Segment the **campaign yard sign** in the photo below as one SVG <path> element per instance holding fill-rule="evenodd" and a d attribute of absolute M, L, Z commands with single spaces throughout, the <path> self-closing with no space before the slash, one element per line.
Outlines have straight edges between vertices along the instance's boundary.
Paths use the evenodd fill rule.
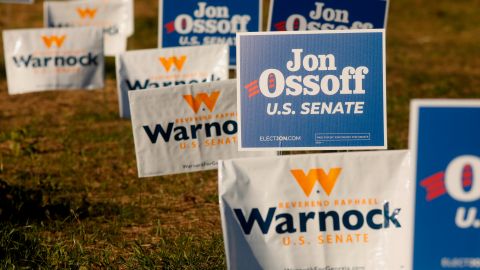
<path fill-rule="evenodd" d="M 237 152 L 237 133 L 236 82 L 232 80 L 214 82 L 184 85 L 162 89 L 150 89 L 139 91 L 129 91 L 132 124 L 139 177 L 145 177 L 206 170 L 217 169 L 218 159 L 226 159 L 244 157 L 276 155 L 276 152 Z"/>
<path fill-rule="evenodd" d="M 362 153 L 358 152 L 241 159 L 221 161 L 219 165 L 219 201 L 228 269 L 318 269 L 378 269 L 393 270 L 410 269 L 413 222 L 413 187 L 411 175 L 410 155 L 408 151 L 377 151 Z"/>
<path fill-rule="evenodd" d="M 240 132 L 240 148 L 252 150 L 267 149 L 300 150 L 322 149 L 327 150 L 354 149 L 387 149 L 386 126 L 385 45 L 384 30 L 343 30 L 341 31 L 318 31 L 259 33 L 238 33 L 238 89 Z"/>
<path fill-rule="evenodd" d="M 125 31 L 128 37 L 132 36 L 134 33 L 134 0 L 87 0 L 93 3 L 96 2 L 104 2 L 102 3 L 110 2 L 114 2 L 121 3 L 123 7 L 124 7 L 128 8 L 126 9 L 128 13 L 126 20 L 126 26 Z M 76 0 L 68 0 L 71 1 L 78 1 Z"/>
<path fill-rule="evenodd" d="M 229 73 L 228 67 L 229 47 L 226 45 L 218 45 L 179 47 L 160 49 L 153 49 L 129 51 L 117 55 L 116 60 L 116 70 L 118 94 L 119 98 L 120 116 L 124 118 L 130 118 L 130 112 L 128 96 L 128 91 L 141 90 L 152 88 L 159 88 L 171 86 L 228 79 Z"/>
<path fill-rule="evenodd" d="M 126 50 L 127 42 L 127 37 L 133 33 L 133 3 L 129 0 L 106 1 L 96 0 L 77 0 L 73 1 L 44 1 L 44 23 L 45 27 L 61 27 L 88 26 L 99 27 L 103 29 L 104 36 L 105 54 L 109 56 L 113 56 Z"/>
<path fill-rule="evenodd" d="M 201 1 L 195 0 L 159 0 L 159 26 L 158 47 L 165 47 L 217 44 L 227 44 L 231 47 L 230 52 L 230 67 L 235 69 L 236 57 L 236 33 L 240 32 L 255 31 L 261 31 L 263 0 L 205 0 Z"/>
<path fill-rule="evenodd" d="M 0 0 L 0 3 L 6 3 L 23 4 L 30 4 L 34 3 L 34 0 Z"/>
<path fill-rule="evenodd" d="M 287 0 L 271 0 L 268 25 L 269 31 L 294 31 L 317 30 L 335 30 L 358 29 L 381 29 L 386 27 L 389 1 L 381 0 L 299 0 L 295 1 Z"/>
<path fill-rule="evenodd" d="M 416 200 L 414 246 L 414 269 L 480 269 L 480 142 L 479 138 L 480 130 L 480 100 L 414 100 L 411 105 L 410 146 L 414 162 L 414 176 L 416 180 Z"/>
<path fill-rule="evenodd" d="M 29 29 L 3 31 L 4 52 L 8 87 L 9 94 L 20 94 L 47 90 L 92 89 L 104 88 L 104 62 L 103 37 L 101 29 L 86 27 L 81 28 Z"/>

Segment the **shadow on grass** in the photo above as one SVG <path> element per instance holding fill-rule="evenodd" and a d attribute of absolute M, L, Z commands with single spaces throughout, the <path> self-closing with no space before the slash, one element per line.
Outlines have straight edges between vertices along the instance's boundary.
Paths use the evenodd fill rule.
<path fill-rule="evenodd" d="M 49 200 L 50 193 L 60 193 L 59 189 L 45 184 L 30 188 L 10 184 L 0 179 L 0 269 L 100 269 L 107 268 L 142 269 L 225 269 L 222 235 L 213 233 L 210 237 L 198 238 L 187 233 L 179 236 L 173 236 L 162 230 L 159 223 L 154 232 L 156 240 L 152 241 L 149 237 L 145 238 L 139 236 L 137 240 L 131 241 L 117 242 L 113 245 L 107 244 L 104 250 L 87 248 L 87 242 L 84 231 L 80 233 L 70 233 L 74 240 L 69 242 L 55 237 L 56 230 L 50 227 L 56 223 L 61 223 L 62 228 L 75 226 L 79 220 L 100 217 L 110 219 L 120 218 L 126 210 L 118 206 L 102 203 L 92 203 L 83 198 L 80 203 L 74 200 L 58 199 L 54 204 Z M 125 255 L 112 252 L 114 246 L 122 246 L 129 254 Z M 102 237 L 94 235 L 90 232 L 90 237 Z"/>
<path fill-rule="evenodd" d="M 120 215 L 121 210 L 119 206 L 111 204 L 100 203 L 92 204 L 84 197 L 79 205 L 74 207 L 72 202 L 65 198 L 52 202 L 45 190 L 49 190 L 53 188 L 41 185 L 35 188 L 27 188 L 20 186 L 11 185 L 0 179 L 0 223 L 6 222 L 19 225 L 52 220 L 85 219 L 83 218 L 103 216 L 108 217 Z"/>
<path fill-rule="evenodd" d="M 27 226 L 23 226 L 19 227 L 11 224 L 2 222 L 0 228 L 0 269 L 13 269 L 16 267 L 28 269 L 33 266 L 38 267 L 44 267 L 48 266 L 48 262 L 46 260 L 48 251 L 42 244 L 40 238 L 36 236 L 36 232 L 32 232 L 34 228 Z"/>
<path fill-rule="evenodd" d="M 0 269 L 12 269 L 16 268 L 25 269 L 50 268 L 52 261 L 52 247 L 45 243 L 38 228 L 46 226 L 53 221 L 72 222 L 87 218 L 100 216 L 109 217 L 120 215 L 121 210 L 118 206 L 106 204 L 92 204 L 84 197 L 80 203 L 74 202 L 67 199 L 58 199 L 53 203 L 49 196 L 51 191 L 58 192 L 54 187 L 44 185 L 40 185 L 34 188 L 28 188 L 20 186 L 12 185 L 0 179 Z M 65 265 L 72 266 L 71 264 L 63 264 Z M 78 205 L 76 208 L 72 205 Z M 73 266 L 77 263 L 73 262 Z"/>
<path fill-rule="evenodd" d="M 34 226 L 26 225 L 32 222 L 38 222 L 53 217 L 60 217 L 64 218 L 68 216 L 70 211 L 68 203 L 44 205 L 44 197 L 43 192 L 39 189 L 29 189 L 18 186 L 12 186 L 0 179 L 0 268 L 5 269 L 15 267 L 26 268 L 47 266 L 46 257 L 48 251 L 42 244 L 41 240 L 38 236 Z"/>

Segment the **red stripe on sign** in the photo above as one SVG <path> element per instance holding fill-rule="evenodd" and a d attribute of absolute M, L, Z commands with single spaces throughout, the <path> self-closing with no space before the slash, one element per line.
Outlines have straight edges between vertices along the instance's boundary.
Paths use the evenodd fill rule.
<path fill-rule="evenodd" d="M 420 185 L 425 188 L 427 193 L 426 195 L 426 199 L 427 201 L 431 201 L 439 197 L 443 196 L 446 192 L 444 181 L 444 176 L 445 176 L 444 172 L 439 172 L 425 179 L 420 182 Z"/>
<path fill-rule="evenodd" d="M 473 173 L 471 165 L 466 165 L 465 167 L 464 165 L 462 177 L 464 180 L 469 179 L 471 179 L 473 175 Z"/>
<path fill-rule="evenodd" d="M 440 189 L 429 190 L 427 193 L 426 199 L 427 201 L 431 201 L 440 197 L 447 193 L 445 188 L 442 188 Z"/>
<path fill-rule="evenodd" d="M 424 187 L 427 193 L 426 198 L 427 201 L 431 201 L 437 198 L 442 196 L 447 193 L 444 180 L 445 176 L 445 172 L 439 172 L 421 181 L 420 184 L 423 188 Z M 462 177 L 462 185 L 464 188 L 471 187 L 473 183 L 473 171 L 471 165 L 467 165 L 463 168 Z"/>
<path fill-rule="evenodd" d="M 172 21 L 170 22 L 165 24 L 165 26 L 164 26 L 168 34 L 169 34 L 175 31 L 174 21 Z"/>
<path fill-rule="evenodd" d="M 258 85 L 253 87 L 247 90 L 250 92 L 257 91 L 259 90 L 259 89 Z"/>
<path fill-rule="evenodd" d="M 245 88 L 250 88 L 258 83 L 258 80 L 255 80 L 251 82 L 246 85 L 245 84 Z"/>
<path fill-rule="evenodd" d="M 253 97 L 259 94 L 260 92 L 261 91 L 257 91 L 249 93 L 249 98 Z"/>
<path fill-rule="evenodd" d="M 258 80 L 254 80 L 246 85 L 245 88 L 249 93 L 248 97 L 251 98 L 259 94 L 260 92 L 259 87 Z"/>
<path fill-rule="evenodd" d="M 430 190 L 439 189 L 445 188 L 445 185 L 443 181 L 442 180 L 438 180 L 440 181 L 430 183 L 430 185 L 424 187 Z"/>
<path fill-rule="evenodd" d="M 276 30 L 279 31 L 286 31 L 286 22 L 284 21 L 285 22 L 281 22 L 277 23 L 274 25 Z"/>
<path fill-rule="evenodd" d="M 444 182 L 443 181 L 444 177 L 444 172 L 439 172 L 421 181 L 420 184 L 423 187 L 430 185 L 433 181 L 433 183 L 440 181 Z"/>
<path fill-rule="evenodd" d="M 464 165 L 462 176 L 462 182 L 464 189 L 465 187 L 469 187 L 472 185 L 473 181 L 473 170 L 471 166 L 472 165 L 466 165 L 465 167 Z"/>

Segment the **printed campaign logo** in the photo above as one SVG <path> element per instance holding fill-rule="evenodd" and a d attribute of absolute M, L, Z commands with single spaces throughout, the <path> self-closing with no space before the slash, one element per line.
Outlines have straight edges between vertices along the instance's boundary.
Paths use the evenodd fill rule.
<path fill-rule="evenodd" d="M 221 79 L 214 73 L 210 74 L 204 73 L 199 73 L 183 74 L 179 72 L 182 72 L 187 61 L 187 55 L 174 56 L 162 56 L 158 57 L 158 62 L 161 66 L 165 72 L 170 73 L 178 72 L 174 75 L 170 76 L 155 75 L 145 80 L 134 80 L 127 78 L 124 82 L 129 91 L 132 90 L 139 90 L 151 88 L 155 88 L 186 84 L 201 82 L 215 81 Z M 155 78 L 161 78 L 161 81 L 156 81 Z M 200 74 L 201 79 L 197 78 Z"/>
<path fill-rule="evenodd" d="M 239 34 L 239 78 L 238 82 L 240 109 L 240 148 L 252 150 L 261 149 L 282 149 L 286 150 L 315 149 L 386 149 L 386 132 L 384 34 L 383 30 L 362 30 L 346 31 L 318 32 L 251 33 Z"/>
<path fill-rule="evenodd" d="M 46 35 L 42 35 L 41 37 L 44 43 L 47 48 L 51 48 L 53 46 L 59 48 L 61 48 L 66 38 L 66 35 L 59 35 L 61 36 L 53 35 L 48 36 Z"/>
<path fill-rule="evenodd" d="M 159 60 L 161 64 L 162 64 L 166 71 L 166 72 L 170 72 L 171 69 L 172 71 L 172 66 L 175 66 L 177 71 L 182 71 L 184 65 L 187 59 L 187 57 L 186 55 L 182 55 L 178 57 L 176 56 L 168 57 L 159 57 Z"/>
<path fill-rule="evenodd" d="M 237 133 L 236 84 L 235 80 L 225 80 L 200 84 L 181 85 L 160 90 L 154 89 L 149 89 L 141 91 L 128 91 L 129 96 L 139 177 L 146 177 L 207 170 L 218 168 L 218 160 L 257 156 L 273 156 L 276 152 L 258 153 L 238 152 L 237 147 Z"/>
<path fill-rule="evenodd" d="M 44 26 L 59 28 L 64 27 L 85 26 L 101 27 L 106 38 L 104 42 L 107 55 L 115 55 L 119 52 L 125 51 L 126 44 L 124 39 L 132 33 L 133 25 L 133 20 L 129 11 L 130 10 L 127 1 L 95 1 L 94 5 L 88 1 L 44 1 Z"/>
<path fill-rule="evenodd" d="M 156 88 L 187 84 L 202 82 L 216 81 L 221 79 L 213 72 L 210 74 L 202 72 L 195 73 L 191 73 L 187 74 L 178 73 L 172 76 L 154 75 L 144 80 L 132 79 L 127 78 L 124 82 L 126 86 L 129 91 L 134 90 L 139 90 L 151 88 Z M 179 57 L 174 56 L 170 57 L 159 57 L 159 63 L 167 73 L 180 72 L 184 69 L 184 66 L 187 60 L 187 56 L 183 55 Z M 162 80 L 157 81 L 156 78 L 160 78 Z"/>
<path fill-rule="evenodd" d="M 120 54 L 116 60 L 117 78 L 119 95 L 120 113 L 121 117 L 129 118 L 130 114 L 128 98 L 128 91 L 149 89 L 213 81 L 228 79 L 228 46 L 224 45 L 211 45 L 207 46 L 195 46 L 131 51 Z"/>
<path fill-rule="evenodd" d="M 262 5 L 263 1 L 257 0 L 236 1 L 234 0 L 220 1 L 210 0 L 206 1 L 188 0 L 184 1 L 170 0 L 160 0 L 159 5 L 159 47 L 189 46 L 196 45 L 221 44 L 227 44 L 233 48 L 230 51 L 230 65 L 234 67 L 236 59 L 236 52 L 234 48 L 236 44 L 236 33 L 252 31 L 261 31 Z"/>
<path fill-rule="evenodd" d="M 266 235 L 277 234 L 281 236 L 278 244 L 284 247 L 310 247 L 314 245 L 368 244 L 375 231 L 390 229 L 396 230 L 402 228 L 400 215 L 402 208 L 392 208 L 391 202 L 375 198 L 352 198 L 340 196 L 334 191 L 339 181 L 345 181 L 349 179 L 340 179 L 343 168 L 339 167 L 334 167 L 327 170 L 323 168 L 313 168 L 308 170 L 298 169 L 292 169 L 285 175 L 299 186 L 295 193 L 301 193 L 306 196 L 291 195 L 288 199 L 278 201 L 266 211 L 265 207 L 253 208 L 249 210 L 234 208 L 233 212 L 244 234 L 260 233 Z M 318 190 L 316 195 L 312 197 L 312 191 L 317 182 L 323 191 Z M 337 190 L 341 190 L 340 186 Z"/>
<path fill-rule="evenodd" d="M 220 91 L 215 91 L 210 94 L 204 92 L 196 94 L 195 96 L 191 95 L 183 95 L 184 100 L 186 101 L 196 115 L 198 113 L 202 104 L 206 106 L 211 113 L 214 109 L 217 101 L 220 95 Z"/>
<path fill-rule="evenodd" d="M 414 269 L 468 269 L 477 268 L 480 261 L 480 248 L 476 240 L 480 238 L 480 143 L 476 134 L 480 131 L 480 127 L 471 120 L 480 118 L 480 101 L 428 100 L 413 101 L 411 109 L 410 146 L 416 157 L 416 170 L 415 175 L 417 182 L 414 253 Z M 446 231 L 450 232 L 442 238 L 438 238 L 438 234 Z"/>
<path fill-rule="evenodd" d="M 335 30 L 358 29 L 378 29 L 385 28 L 387 17 L 388 1 L 382 0 L 369 0 L 365 1 L 345 0 L 302 0 L 298 1 L 282 0 L 271 0 L 269 23 L 268 29 L 271 31 L 294 31 L 317 30 Z"/>
<path fill-rule="evenodd" d="M 77 13 L 81 19 L 94 19 L 96 15 L 98 8 L 90 8 L 86 7 L 86 8 L 77 7 L 76 9 Z"/>
<path fill-rule="evenodd" d="M 330 195 L 336 183 L 342 169 L 340 168 L 332 168 L 326 173 L 324 169 L 320 168 L 310 169 L 307 174 L 302 170 L 291 170 L 291 172 L 297 182 L 304 192 L 307 197 L 309 197 L 317 181 L 321 186 L 327 195 L 328 196 Z"/>
<path fill-rule="evenodd" d="M 40 39 L 47 50 L 42 52 L 37 51 L 35 52 L 23 55 L 13 55 L 12 58 L 15 65 L 19 68 L 30 68 L 37 72 L 42 73 L 44 69 L 48 69 L 55 73 L 57 72 L 68 73 L 74 73 L 78 72 L 78 68 L 83 67 L 98 66 L 101 55 L 83 50 L 78 50 L 74 53 L 68 52 L 70 51 L 61 50 L 67 39 L 67 34 L 61 35 L 40 35 Z"/>
<path fill-rule="evenodd" d="M 448 166 L 445 171 L 438 172 L 420 181 L 420 186 L 425 189 L 426 195 L 425 199 L 429 202 L 446 195 L 449 195 L 456 200 L 468 202 L 480 199 L 480 189 L 473 187 L 474 181 L 479 177 L 474 174 L 472 164 L 476 168 L 480 168 L 480 157 L 466 155 L 455 158 Z M 457 222 L 458 227 L 473 227 L 480 228 L 480 221 L 473 220 L 476 216 L 476 209 L 472 207 L 472 211 L 469 211 L 469 222 L 470 226 L 466 226 L 462 224 L 464 222 Z M 466 209 L 462 207 L 458 209 L 456 221 L 460 221 Z"/>
<path fill-rule="evenodd" d="M 234 135 L 238 132 L 237 123 L 234 118 L 235 114 L 233 112 L 214 114 L 214 110 L 220 95 L 220 91 L 212 91 L 211 93 L 201 92 L 194 95 L 183 95 L 184 104 L 190 108 L 196 117 L 187 117 L 179 118 L 166 124 L 158 123 L 152 128 L 148 125 L 143 126 L 144 131 L 152 144 L 163 143 L 168 143 L 172 140 L 179 142 L 179 150 L 186 149 L 198 148 L 200 144 L 212 147 L 220 145 L 236 143 L 237 139 Z M 223 136 L 232 136 L 234 137 L 217 139 Z M 217 144 L 218 140 L 221 140 L 221 144 Z M 201 137 L 204 141 L 198 141 Z"/>
<path fill-rule="evenodd" d="M 28 29 L 3 31 L 3 35 L 8 83 L 9 94 L 19 94 L 51 90 L 82 89 L 89 90 L 103 87 L 103 56 L 102 35 L 101 30 L 94 28 L 67 28 L 63 29 Z"/>

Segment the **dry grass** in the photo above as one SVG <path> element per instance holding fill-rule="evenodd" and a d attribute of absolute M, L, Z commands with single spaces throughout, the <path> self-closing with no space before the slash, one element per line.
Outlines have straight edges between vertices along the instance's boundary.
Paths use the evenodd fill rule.
<path fill-rule="evenodd" d="M 217 194 L 216 172 L 193 173 L 139 180 L 137 176 L 130 121 L 119 119 L 115 85 L 113 60 L 107 64 L 107 87 L 102 91 L 50 92 L 12 96 L 7 95 L 2 49 L 0 64 L 0 179 L 6 182 L 0 185 L 0 205 L 4 211 L 0 215 L 0 267 L 53 268 L 109 268 L 132 269 L 144 268 L 185 269 L 200 269 L 225 268 Z M 480 98 L 480 50 L 478 45 L 480 30 L 480 1 L 416 0 L 403 0 L 391 2 L 387 37 L 388 121 L 389 143 L 391 149 L 407 148 L 409 99 L 422 97 L 459 98 Z M 129 49 L 155 47 L 157 38 L 157 0 L 136 1 L 136 34 L 129 41 Z M 0 28 L 42 27 L 42 11 L 41 2 L 33 5 L 0 5 Z"/>

